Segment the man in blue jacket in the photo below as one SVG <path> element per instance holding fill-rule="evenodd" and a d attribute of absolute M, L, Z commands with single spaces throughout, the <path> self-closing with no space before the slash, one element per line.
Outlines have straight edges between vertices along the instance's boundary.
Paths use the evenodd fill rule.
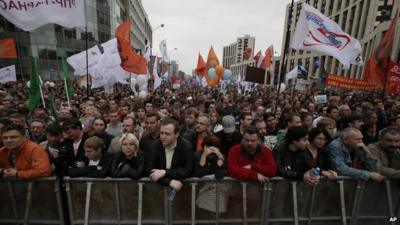
<path fill-rule="evenodd" d="M 336 171 L 341 175 L 365 180 L 372 180 L 378 182 L 382 181 L 384 177 L 376 171 L 378 170 L 378 163 L 377 159 L 373 157 L 369 150 L 363 142 L 363 136 L 360 130 L 353 128 L 347 128 L 342 132 L 342 136 L 332 141 L 327 147 L 328 155 L 332 169 Z"/>

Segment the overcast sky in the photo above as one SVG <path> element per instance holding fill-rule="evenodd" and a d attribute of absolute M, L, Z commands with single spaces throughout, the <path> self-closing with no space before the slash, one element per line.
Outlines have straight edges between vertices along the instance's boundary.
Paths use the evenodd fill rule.
<path fill-rule="evenodd" d="M 282 42 L 285 11 L 286 6 L 291 0 L 143 0 L 143 5 L 153 28 L 153 54 L 159 52 L 158 44 L 163 39 L 167 40 L 168 51 L 171 52 L 171 60 L 177 60 L 179 64 L 179 69 L 189 74 L 197 66 L 197 59 L 199 51 L 206 60 L 209 48 L 213 46 L 222 65 L 222 51 L 223 47 L 236 41 L 236 38 L 248 34 L 256 38 L 255 51 L 262 49 L 263 53 L 269 45 L 273 44 L 276 51 L 280 54 Z M 165 24 L 164 28 L 154 29 L 161 24 Z"/>

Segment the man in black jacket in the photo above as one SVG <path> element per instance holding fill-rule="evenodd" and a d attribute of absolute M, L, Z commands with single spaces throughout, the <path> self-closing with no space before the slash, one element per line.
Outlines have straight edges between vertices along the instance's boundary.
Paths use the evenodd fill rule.
<path fill-rule="evenodd" d="M 179 136 L 179 124 L 174 119 L 167 118 L 160 123 L 160 139 L 154 143 L 151 154 L 149 155 L 148 172 L 150 178 L 162 185 L 168 186 L 178 192 L 182 187 L 182 183 L 180 180 L 191 176 L 193 168 L 193 152 L 192 145 L 185 139 Z"/>

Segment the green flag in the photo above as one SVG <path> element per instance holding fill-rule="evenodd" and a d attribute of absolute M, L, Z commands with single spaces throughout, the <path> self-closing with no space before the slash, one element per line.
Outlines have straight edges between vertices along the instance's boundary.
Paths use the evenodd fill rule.
<path fill-rule="evenodd" d="M 51 116 L 56 120 L 58 120 L 58 116 L 57 109 L 55 102 L 55 99 L 52 93 L 49 97 L 49 107 Z"/>
<path fill-rule="evenodd" d="M 70 83 L 70 77 L 68 67 L 64 57 L 62 57 L 62 63 L 61 61 L 62 65 L 63 73 L 65 81 L 67 85 L 66 86 L 68 87 L 66 87 L 69 99 L 71 99 L 73 96 L 73 88 L 71 84 Z"/>
<path fill-rule="evenodd" d="M 31 111 L 40 104 L 41 97 L 40 88 L 40 80 L 38 70 L 38 68 L 34 57 L 31 57 L 31 67 L 32 71 L 30 79 L 29 94 L 29 111 Z"/>

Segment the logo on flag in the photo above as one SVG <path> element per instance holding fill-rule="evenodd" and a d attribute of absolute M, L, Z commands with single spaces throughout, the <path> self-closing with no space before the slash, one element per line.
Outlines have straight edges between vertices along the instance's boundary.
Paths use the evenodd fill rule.
<path fill-rule="evenodd" d="M 336 47 L 336 48 L 341 49 L 345 48 L 350 42 L 351 40 L 350 36 L 346 34 L 341 34 L 333 32 L 330 31 L 325 24 L 325 22 L 322 18 L 315 14 L 311 12 L 306 11 L 306 19 L 314 23 L 318 28 L 315 30 L 310 30 L 309 29 L 307 38 L 303 41 L 303 46 L 325 45 Z"/>

